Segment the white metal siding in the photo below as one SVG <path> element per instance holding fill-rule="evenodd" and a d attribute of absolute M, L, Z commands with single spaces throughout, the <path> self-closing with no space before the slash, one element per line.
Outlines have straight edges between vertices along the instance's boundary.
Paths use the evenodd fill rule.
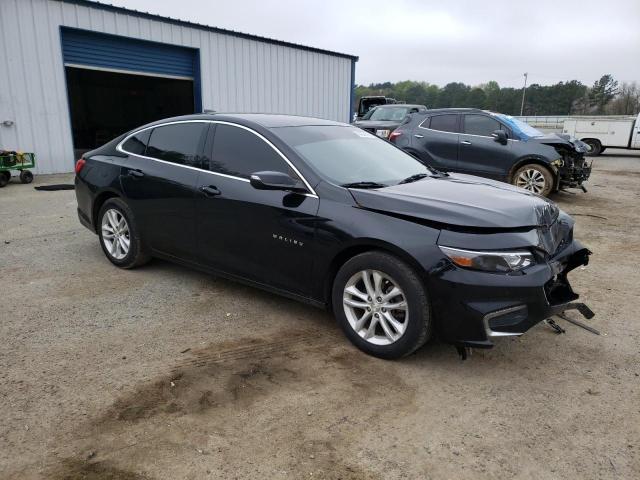
<path fill-rule="evenodd" d="M 305 115 L 348 122 L 351 90 L 351 59 L 194 28 L 107 10 L 51 0 L 0 0 L 0 128 L 0 148 L 13 148 L 37 153 L 37 173 L 56 173 L 72 171 L 74 162 L 71 130 L 60 38 L 60 25 L 195 48 L 200 50 L 202 108 L 232 112 L 263 112 Z M 1 125 L 6 119 L 15 122 L 13 126 Z"/>

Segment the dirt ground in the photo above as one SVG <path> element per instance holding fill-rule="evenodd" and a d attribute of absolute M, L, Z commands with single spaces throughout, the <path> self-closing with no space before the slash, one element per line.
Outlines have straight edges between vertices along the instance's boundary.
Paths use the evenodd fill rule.
<path fill-rule="evenodd" d="M 559 193 L 554 199 L 576 219 L 576 236 L 595 252 L 589 266 L 571 273 L 572 284 L 597 314 L 591 323 L 604 333 L 599 337 L 564 322 L 567 333 L 559 336 L 542 323 L 520 338 L 506 339 L 490 351 L 475 350 L 467 361 L 461 361 L 452 347 L 435 341 L 403 361 L 388 362 L 366 356 L 347 343 L 329 313 L 158 260 L 133 272 L 116 269 L 103 256 L 96 237 L 77 222 L 74 191 L 40 192 L 15 182 L 0 191 L 0 276 L 2 296 L 0 333 L 0 478 L 5 479 L 276 479 L 318 478 L 332 480 L 478 478 L 640 478 L 640 267 L 640 157 L 609 150 L 596 160 L 588 194 Z M 35 183 L 71 182 L 72 176 L 39 176 Z"/>

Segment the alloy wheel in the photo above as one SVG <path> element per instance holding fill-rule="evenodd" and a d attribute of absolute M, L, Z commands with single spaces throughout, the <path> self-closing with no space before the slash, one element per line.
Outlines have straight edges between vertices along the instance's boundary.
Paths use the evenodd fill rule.
<path fill-rule="evenodd" d="M 405 333 L 409 318 L 409 312 L 405 294 L 395 281 L 383 272 L 375 270 L 363 270 L 353 275 L 346 284 L 343 293 L 343 306 L 346 317 L 352 329 L 362 338 L 368 342 L 377 345 L 389 345 L 397 341 Z"/>
<path fill-rule="evenodd" d="M 101 227 L 102 239 L 108 252 L 114 259 L 121 260 L 128 254 L 130 246 L 130 230 L 124 215 L 119 211 L 115 209 L 106 210 L 102 218 Z"/>
<path fill-rule="evenodd" d="M 531 168 L 521 171 L 516 180 L 516 186 L 526 189 L 537 194 L 541 194 L 544 190 L 546 186 L 546 181 L 544 175 L 540 171 L 536 169 Z"/>

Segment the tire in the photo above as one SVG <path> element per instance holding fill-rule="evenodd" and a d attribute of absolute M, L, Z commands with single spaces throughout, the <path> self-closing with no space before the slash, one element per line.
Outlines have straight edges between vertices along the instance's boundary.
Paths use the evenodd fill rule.
<path fill-rule="evenodd" d="M 604 149 L 603 149 L 601 144 L 599 140 L 595 139 L 586 139 L 581 141 L 588 145 L 590 149 L 586 154 L 588 156 L 597 156 L 601 154 Z"/>
<path fill-rule="evenodd" d="M 0 172 L 0 188 L 4 187 L 9 183 L 11 176 L 10 172 L 6 171 L 2 171 L 4 172 Z"/>
<path fill-rule="evenodd" d="M 150 256 L 146 253 L 134 215 L 126 203 L 119 198 L 109 198 L 102 206 L 99 213 L 97 222 L 98 232 L 102 249 L 109 261 L 120 268 L 129 269 L 142 265 L 150 260 Z M 127 241 L 129 246 L 125 249 Z M 120 221 L 124 218 L 124 224 Z"/>
<path fill-rule="evenodd" d="M 553 175 L 549 169 L 539 164 L 525 164 L 516 170 L 512 177 L 512 184 L 519 187 L 523 188 L 532 192 L 546 197 L 553 191 L 554 185 L 554 179 Z"/>
<path fill-rule="evenodd" d="M 334 316 L 350 341 L 365 353 L 384 359 L 396 359 L 410 354 L 422 346 L 429 340 L 433 329 L 428 296 L 422 282 L 414 270 L 405 263 L 392 255 L 379 251 L 372 251 L 357 255 L 346 262 L 339 270 L 334 280 L 332 291 L 332 301 Z M 370 297 L 364 284 L 363 271 L 369 279 L 372 293 L 378 292 L 378 296 Z M 384 301 L 384 295 L 389 294 L 394 286 L 400 290 L 400 294 L 389 297 Z M 393 305 L 401 308 L 387 309 L 383 305 Z M 355 303 L 360 306 L 347 305 L 345 300 L 352 304 Z M 379 289 L 375 288 L 376 278 L 381 280 L 377 282 Z M 357 290 L 357 295 L 347 292 L 346 288 L 351 292 Z M 404 309 L 401 305 L 404 298 Z"/>
<path fill-rule="evenodd" d="M 28 170 L 24 170 L 22 171 L 21 171 L 19 176 L 20 180 L 23 184 L 28 184 L 32 182 L 34 178 L 34 176 L 32 172 Z"/>

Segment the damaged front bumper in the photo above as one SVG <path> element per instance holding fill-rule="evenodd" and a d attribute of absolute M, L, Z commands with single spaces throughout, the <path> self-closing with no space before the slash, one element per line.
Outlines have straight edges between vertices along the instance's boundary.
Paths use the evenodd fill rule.
<path fill-rule="evenodd" d="M 581 166 L 566 166 L 558 168 L 558 188 L 582 188 L 584 183 L 588 180 L 591 174 L 591 166 L 585 163 Z"/>
<path fill-rule="evenodd" d="M 536 324 L 557 314 L 573 309 L 590 312 L 586 306 L 576 302 L 578 296 L 573 290 L 567 278 L 568 273 L 579 266 L 588 264 L 590 251 L 574 240 L 553 257 L 528 269 L 526 273 L 519 275 L 501 275 L 455 268 L 443 270 L 437 278 L 430 281 L 430 290 L 434 299 L 434 311 L 438 314 L 437 323 L 441 336 L 447 341 L 463 347 L 490 348 L 495 337 L 520 336 Z"/>

